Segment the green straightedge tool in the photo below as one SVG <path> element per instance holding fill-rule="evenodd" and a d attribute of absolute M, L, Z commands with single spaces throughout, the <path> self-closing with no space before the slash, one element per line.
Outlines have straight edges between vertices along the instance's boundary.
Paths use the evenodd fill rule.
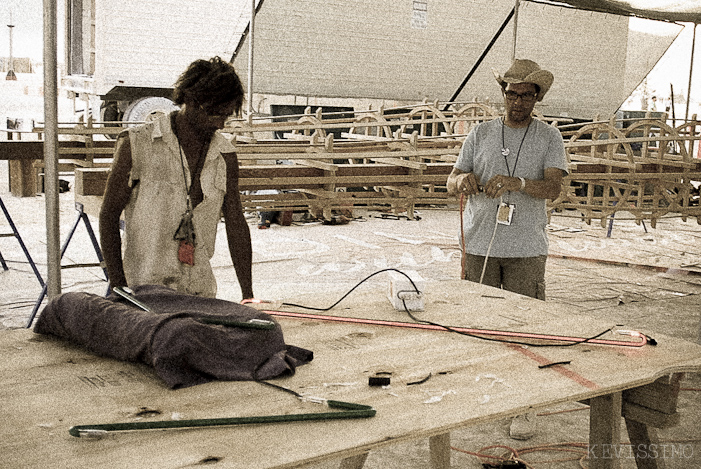
<path fill-rule="evenodd" d="M 320 398 L 306 398 L 307 401 L 326 404 L 330 408 L 340 410 L 332 412 L 275 415 L 243 417 L 199 419 L 143 422 L 145 421 L 133 422 L 74 426 L 69 429 L 69 434 L 75 437 L 92 438 L 101 438 L 109 432 L 166 429 L 224 426 L 251 424 L 261 424 L 290 422 L 366 418 L 375 416 L 376 410 L 370 406 Z"/>

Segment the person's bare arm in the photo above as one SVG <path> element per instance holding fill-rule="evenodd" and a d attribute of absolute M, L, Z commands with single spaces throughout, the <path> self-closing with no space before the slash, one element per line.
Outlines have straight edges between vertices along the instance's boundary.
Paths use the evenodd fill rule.
<path fill-rule="evenodd" d="M 535 198 L 549 199 L 554 200 L 560 195 L 562 189 L 563 171 L 558 168 L 545 168 L 543 179 L 525 179 L 525 186 L 521 191 Z M 508 191 L 516 192 L 521 190 L 521 180 L 517 177 L 513 177 L 501 175 L 496 175 L 489 180 L 485 186 L 485 193 L 490 197 L 496 198 Z"/>
<path fill-rule="evenodd" d="M 254 298 L 252 286 L 252 249 L 250 231 L 243 212 L 238 184 L 239 172 L 238 160 L 235 153 L 223 154 L 226 161 L 227 173 L 227 188 L 222 209 L 224 217 L 228 244 L 230 253 L 242 294 L 242 299 Z"/>
<path fill-rule="evenodd" d="M 111 287 L 123 286 L 127 285 L 123 267 L 121 247 L 120 224 L 120 217 L 131 196 L 132 189 L 129 184 L 130 173 L 132 166 L 132 157 L 129 136 L 125 134 L 120 136 L 117 140 L 113 163 L 107 181 L 99 217 L 100 243 Z"/>

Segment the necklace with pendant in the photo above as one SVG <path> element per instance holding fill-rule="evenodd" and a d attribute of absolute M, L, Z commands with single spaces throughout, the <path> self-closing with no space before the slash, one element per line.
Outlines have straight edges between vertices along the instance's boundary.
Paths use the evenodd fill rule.
<path fill-rule="evenodd" d="M 532 120 L 529 123 L 519 145 L 516 155 L 516 158 L 514 164 L 513 171 L 509 166 L 507 158 L 510 154 L 510 149 L 505 146 L 505 119 L 502 119 L 502 146 L 501 153 L 504 158 L 507 169 L 508 175 L 511 176 L 515 173 L 516 166 L 520 155 L 521 148 L 531 126 Z"/>

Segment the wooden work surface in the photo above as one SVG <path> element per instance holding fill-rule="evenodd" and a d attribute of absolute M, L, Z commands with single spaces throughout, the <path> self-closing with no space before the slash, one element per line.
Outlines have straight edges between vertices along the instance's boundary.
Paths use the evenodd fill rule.
<path fill-rule="evenodd" d="M 67 430 L 74 425 L 138 421 L 252 416 L 325 411 L 320 405 L 301 402 L 292 395 L 252 382 L 216 382 L 179 390 L 168 390 L 147 366 L 101 358 L 70 345 L 26 330 L 0 332 L 0 453 L 6 467 L 138 468 L 182 468 L 209 461 L 214 467 L 241 468 L 289 467 L 326 459 L 346 458 L 401 441 L 440 436 L 460 427 L 495 420 L 558 403 L 594 398 L 651 383 L 664 374 L 701 370 L 701 346 L 648 331 L 660 344 L 641 348 L 584 344 L 569 347 L 525 348 L 442 332 L 285 318 L 280 319 L 287 343 L 314 350 L 315 359 L 292 376 L 274 382 L 308 395 L 369 405 L 377 409 L 377 416 L 366 419 L 112 433 L 99 440 L 71 437 Z M 426 311 L 415 315 L 449 325 L 572 335 L 588 337 L 612 326 L 574 314 L 567 306 L 538 301 L 468 282 L 456 281 L 426 284 Z M 410 322 L 406 314 L 395 310 L 378 284 L 362 286 L 328 314 Z M 294 300 L 299 303 L 323 308 L 341 296 L 328 293 Z M 390 388 L 369 387 L 368 377 L 391 372 Z M 570 360 L 570 364 L 540 369 L 540 363 Z M 423 384 L 407 384 L 429 377 Z"/>

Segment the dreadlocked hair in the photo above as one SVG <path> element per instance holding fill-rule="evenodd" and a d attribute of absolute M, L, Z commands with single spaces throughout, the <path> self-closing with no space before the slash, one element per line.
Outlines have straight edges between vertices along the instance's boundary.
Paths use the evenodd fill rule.
<path fill-rule="evenodd" d="M 233 66 L 229 63 L 223 61 L 217 56 L 207 60 L 197 60 L 191 63 L 188 67 L 180 76 L 175 84 L 173 95 L 174 104 L 183 105 L 187 96 L 201 104 L 208 103 L 215 105 L 232 102 L 236 104 L 236 114 L 240 113 L 243 101 L 244 92 L 242 84 Z"/>

